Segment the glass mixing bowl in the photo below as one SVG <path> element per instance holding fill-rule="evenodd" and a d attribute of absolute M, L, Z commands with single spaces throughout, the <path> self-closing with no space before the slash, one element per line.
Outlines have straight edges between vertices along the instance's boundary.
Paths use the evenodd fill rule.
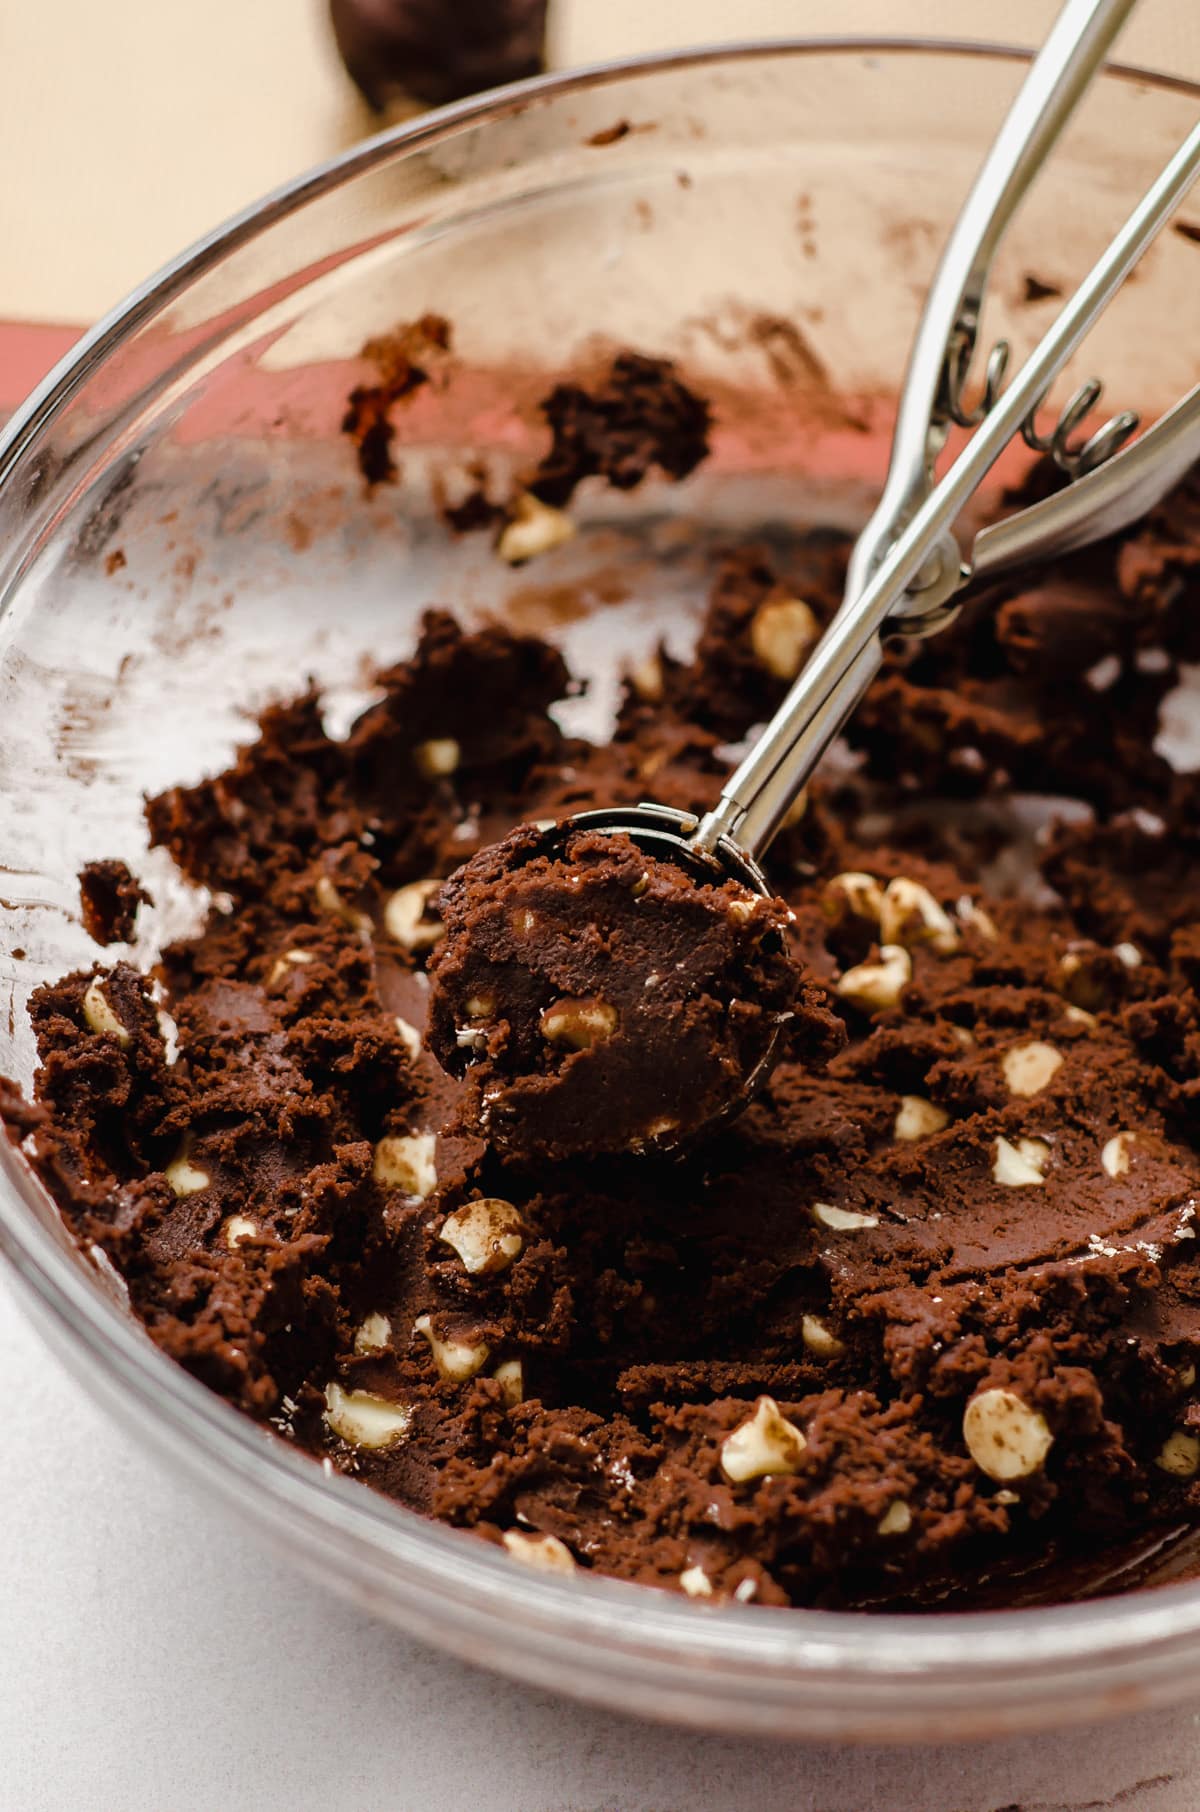
<path fill-rule="evenodd" d="M 79 923 L 76 872 L 89 857 L 124 855 L 155 893 L 134 954 L 141 961 L 194 921 L 201 901 L 146 846 L 142 795 L 224 766 L 258 706 L 319 676 L 335 724 L 369 694 L 371 662 L 403 653 L 421 608 L 432 601 L 554 632 L 593 685 L 578 720 L 600 730 L 613 702 L 616 665 L 662 633 L 686 642 L 714 545 L 736 533 L 786 540 L 804 517 L 855 517 L 882 471 L 884 433 L 925 281 L 967 183 L 1024 70 L 1018 53 L 824 41 L 673 57 L 539 81 L 426 117 L 303 176 L 183 255 L 89 334 L 8 426 L 0 466 L 0 1069 L 29 1085 L 34 1061 L 25 1005 L 32 987 L 96 956 Z M 438 1527 L 293 1453 L 161 1356 L 125 1310 L 117 1277 L 75 1250 L 18 1150 L 0 1149 L 0 1243 L 45 1334 L 101 1403 L 323 1581 L 417 1635 L 478 1663 L 606 1705 L 726 1730 L 882 1740 L 975 1735 L 1102 1714 L 1191 1692 L 1200 1648 L 1200 1584 L 1022 1612 L 901 1617 L 705 1606 L 596 1577 L 539 1578 L 480 1541 Z M 677 357 L 718 414 L 712 457 L 686 485 L 580 493 L 578 538 L 521 573 L 499 566 L 484 536 L 452 536 L 437 506 L 482 462 L 499 488 L 540 443 L 536 403 L 552 380 L 618 344 Z M 1112 70 L 1099 83 L 1006 245 L 987 326 L 1026 349 L 1107 236 L 1193 120 L 1195 92 L 1138 72 Z M 1177 331 L 1194 301 L 1197 245 L 1168 231 L 1092 338 L 1086 362 L 1106 375 L 1111 405 L 1164 406 L 1193 379 L 1194 345 Z M 367 492 L 340 424 L 348 391 L 372 371 L 363 342 L 432 308 L 451 319 L 455 365 L 397 412 L 398 483 Z"/>

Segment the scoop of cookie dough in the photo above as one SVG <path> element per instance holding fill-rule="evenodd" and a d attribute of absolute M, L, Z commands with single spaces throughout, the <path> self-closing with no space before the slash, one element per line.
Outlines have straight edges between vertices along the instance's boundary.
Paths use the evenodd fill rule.
<path fill-rule="evenodd" d="M 467 1112 L 509 1154 L 563 1157 L 677 1146 L 742 1097 L 786 1030 L 815 1051 L 828 1045 L 833 1022 L 786 951 L 791 912 L 782 900 L 763 898 L 735 881 L 700 885 L 680 867 L 650 857 L 624 835 L 581 830 L 548 852 L 545 832 L 527 825 L 473 858 L 447 882 L 438 901 L 447 936 L 431 966 L 430 1044 L 444 1067 L 468 1080 Z"/>

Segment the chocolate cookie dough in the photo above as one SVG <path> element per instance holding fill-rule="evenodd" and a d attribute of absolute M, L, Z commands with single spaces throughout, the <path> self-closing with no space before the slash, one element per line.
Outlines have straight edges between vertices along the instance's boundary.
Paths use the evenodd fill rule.
<path fill-rule="evenodd" d="M 647 951 L 685 906 L 718 946 L 707 968 L 764 963 L 781 1009 L 793 985 L 798 1039 L 742 1118 L 672 1159 L 653 1150 L 518 1156 L 470 1127 L 471 1079 L 448 1077 L 428 1047 L 431 960 L 447 1000 L 493 984 L 455 966 L 470 888 L 444 879 L 520 824 L 645 798 L 696 811 L 712 800 L 742 738 L 782 692 L 836 603 L 847 539 L 816 527 L 779 565 L 763 550 L 736 549 L 720 568 L 694 657 L 641 663 L 604 746 L 564 735 L 552 711 L 573 685 L 557 651 L 497 626 L 468 636 L 442 611 L 427 617 L 416 653 L 379 675 L 380 697 L 343 741 L 327 737 L 315 693 L 273 708 L 227 774 L 149 802 L 150 835 L 221 905 L 147 977 L 126 963 L 73 975 L 39 991 L 31 1007 L 42 1060 L 33 1104 L 0 1087 L 0 1112 L 85 1250 L 97 1245 L 126 1280 L 132 1309 L 165 1352 L 286 1440 L 408 1505 L 554 1572 L 588 1568 L 699 1598 L 862 1608 L 1039 1602 L 1167 1576 L 1187 1564 L 1200 1518 L 1200 1148 L 1200 774 L 1173 770 L 1155 744 L 1161 709 L 1197 650 L 1200 490 L 1192 479 L 1136 531 L 983 597 L 945 635 L 891 655 L 849 731 L 850 758 L 830 766 L 770 852 L 770 880 L 789 909 L 790 977 L 709 901 L 685 900 L 614 845 L 571 849 L 586 887 L 622 934 L 649 907 Z M 496 1011 L 480 1016 L 486 1067 L 517 1098 L 536 1071 L 528 1121 L 594 1110 L 567 1087 L 601 1071 L 597 1045 L 541 1075 L 553 945 L 520 962 L 512 928 L 496 928 Z M 1018 789 L 1071 795 L 1036 836 Z M 821 1068 L 808 1037 L 823 1045 L 826 1012 L 846 1039 Z M 593 993 L 628 1013 L 611 960 Z M 511 905 L 541 909 L 532 859 Z M 437 1005 L 437 1043 L 463 1022 Z"/>
<path fill-rule="evenodd" d="M 606 371 L 592 384 L 558 384 L 541 405 L 553 438 L 528 487 L 543 503 L 563 507 L 584 478 L 596 476 L 619 490 L 635 489 L 654 467 L 676 481 L 687 477 L 707 454 L 710 413 L 707 403 L 682 382 L 672 361 L 625 351 L 616 355 Z"/>
<path fill-rule="evenodd" d="M 86 864 L 79 875 L 81 909 L 85 931 L 100 945 L 131 941 L 138 909 L 142 903 L 150 903 L 150 896 L 139 884 L 126 863 L 113 860 L 100 860 Z"/>
<path fill-rule="evenodd" d="M 362 358 L 376 369 L 377 382 L 355 386 L 350 394 L 340 428 L 354 444 L 358 466 L 368 486 L 394 482 L 399 472 L 392 453 L 395 411 L 401 403 L 430 381 L 430 368 L 445 360 L 451 349 L 451 325 L 441 316 L 428 312 L 415 321 L 396 328 L 393 332 L 369 340 L 362 349 Z"/>
<path fill-rule="evenodd" d="M 580 1153 L 619 1153 L 680 1144 L 737 1100 L 774 1051 L 785 1027 L 793 1056 L 824 1056 L 835 1042 L 837 1023 L 785 950 L 792 915 L 782 901 L 765 899 L 735 881 L 704 886 L 671 863 L 650 858 L 624 835 L 577 831 L 548 853 L 546 832 L 528 825 L 466 863 L 439 892 L 436 908 L 448 934 L 431 958 L 430 1046 L 445 1068 L 468 1081 L 465 1115 L 501 1152 L 561 1159 Z"/>

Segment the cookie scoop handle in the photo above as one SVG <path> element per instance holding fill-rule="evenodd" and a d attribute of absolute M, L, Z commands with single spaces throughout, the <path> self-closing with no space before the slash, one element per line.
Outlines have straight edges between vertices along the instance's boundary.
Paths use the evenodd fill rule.
<path fill-rule="evenodd" d="M 1200 387 L 1199 383 L 1129 447 L 1056 493 L 982 530 L 975 540 L 971 557 L 971 580 L 985 583 L 1032 561 L 1056 558 L 1131 527 L 1166 495 L 1200 459 Z"/>
<path fill-rule="evenodd" d="M 955 615 L 954 597 L 970 577 L 951 529 L 962 509 L 1121 285 L 1200 175 L 1200 127 L 1198 123 L 1157 178 L 949 470 L 916 511 L 861 590 L 834 619 L 773 719 L 730 779 L 714 810 L 702 820 L 691 841 L 698 850 L 710 851 L 727 837 L 752 857 L 760 857 L 878 665 L 882 633 L 921 634 L 942 627 Z"/>
<path fill-rule="evenodd" d="M 846 598 L 854 598 L 934 484 L 934 463 L 944 447 L 952 420 L 963 421 L 960 392 L 976 346 L 988 280 L 996 251 L 1021 201 L 1035 180 L 1132 9 L 1136 0 L 1066 0 L 990 147 L 950 233 L 931 282 L 913 340 L 900 397 L 886 478 L 879 502 L 854 545 L 847 577 Z M 983 408 L 992 400 L 992 377 L 989 372 Z"/>

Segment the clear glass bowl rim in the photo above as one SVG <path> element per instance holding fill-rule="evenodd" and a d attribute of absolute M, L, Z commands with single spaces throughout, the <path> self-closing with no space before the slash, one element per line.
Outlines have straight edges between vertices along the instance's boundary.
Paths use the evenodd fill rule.
<path fill-rule="evenodd" d="M 490 1545 L 440 1526 L 297 1455 L 171 1362 L 94 1282 L 38 1216 L 45 1199 L 17 1153 L 0 1141 L 0 1242 L 31 1313 L 62 1357 L 111 1412 L 288 1549 L 303 1568 L 438 1646 L 520 1678 L 602 1704 L 708 1726 L 776 1734 L 921 1739 L 1033 1727 L 1185 1696 L 1188 1662 L 1200 1654 L 1200 1581 L 1056 1608 L 905 1615 L 708 1606 L 584 1572 L 569 1580 L 527 1572 Z M 623 59 L 521 82 L 423 115 L 327 159 L 228 219 L 133 290 L 62 359 L 0 432 L 0 488 L 17 481 L 59 411 L 116 350 L 227 252 L 371 168 L 542 99 L 704 64 L 823 55 L 918 55 L 1029 61 L 1027 48 L 949 39 L 834 36 L 734 43 Z M 1200 86 L 1183 78 L 1123 63 L 1109 63 L 1106 74 L 1200 99 Z"/>

